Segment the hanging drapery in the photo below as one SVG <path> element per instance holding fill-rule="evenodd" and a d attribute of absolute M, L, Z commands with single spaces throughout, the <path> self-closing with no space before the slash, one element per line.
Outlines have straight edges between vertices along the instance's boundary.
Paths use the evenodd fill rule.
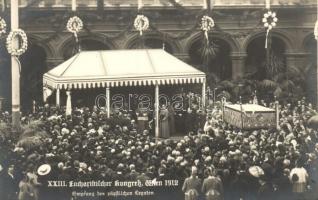
<path fill-rule="evenodd" d="M 45 86 L 43 88 L 43 101 L 46 102 L 48 97 L 51 96 L 51 95 L 53 92 L 51 89 Z"/>
<path fill-rule="evenodd" d="M 59 107 L 60 105 L 60 90 L 58 87 L 56 90 L 56 106 Z"/>
<path fill-rule="evenodd" d="M 66 91 L 67 98 L 66 107 L 66 115 L 71 115 L 72 114 L 72 110 L 71 95 L 71 91 L 67 90 L 69 91 Z"/>

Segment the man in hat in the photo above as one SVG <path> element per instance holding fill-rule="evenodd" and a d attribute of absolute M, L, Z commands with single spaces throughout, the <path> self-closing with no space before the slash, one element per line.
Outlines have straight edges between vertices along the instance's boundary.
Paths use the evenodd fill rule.
<path fill-rule="evenodd" d="M 5 169 L 0 164 L 0 199 L 7 200 L 14 200 L 17 198 L 18 186 L 18 181 L 15 173 L 15 169 L 14 165 L 9 165 L 9 167 Z"/>
<path fill-rule="evenodd" d="M 137 178 L 139 175 L 140 174 L 136 171 L 135 166 L 136 165 L 132 164 L 129 166 L 130 172 L 128 176 L 130 181 L 131 180 L 133 181 L 137 180 Z"/>

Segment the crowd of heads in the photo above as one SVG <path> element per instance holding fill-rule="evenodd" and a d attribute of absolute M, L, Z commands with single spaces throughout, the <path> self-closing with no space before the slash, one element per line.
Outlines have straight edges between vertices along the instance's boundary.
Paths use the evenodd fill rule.
<path fill-rule="evenodd" d="M 305 167 L 309 173 L 312 180 L 317 180 L 318 130 L 307 126 L 308 119 L 314 115 L 313 107 L 302 100 L 295 104 L 280 104 L 280 119 L 278 128 L 244 131 L 231 126 L 223 121 L 219 115 L 208 114 L 206 120 L 211 122 L 208 128 L 204 131 L 202 126 L 197 132 L 184 133 L 184 137 L 179 140 L 166 139 L 164 140 L 155 138 L 152 129 L 138 130 L 136 121 L 131 113 L 124 111 L 114 112 L 109 119 L 105 112 L 96 108 L 75 108 L 71 116 L 66 116 L 64 108 L 53 107 L 49 106 L 39 107 L 36 112 L 22 118 L 22 123 L 27 126 L 37 125 L 36 131 L 42 132 L 39 137 L 34 137 L 31 142 L 13 134 L 2 136 L 0 147 L 2 152 L 6 152 L 7 158 L 3 158 L 2 166 L 14 165 L 16 171 L 26 174 L 31 173 L 37 174 L 38 167 L 44 164 L 48 164 L 52 167 L 51 176 L 56 178 L 78 180 L 91 180 L 95 179 L 112 180 L 117 179 L 121 180 L 152 179 L 165 177 L 182 181 L 191 174 L 192 166 L 196 167 L 196 176 L 203 179 L 212 172 L 222 180 L 225 189 L 232 193 L 253 190 L 248 184 L 253 184 L 254 178 L 270 183 L 275 190 L 281 190 L 280 179 L 289 176 L 290 170 L 297 166 Z M 2 123 L 9 123 L 9 113 L 3 113 L 1 117 Z M 220 108 L 214 107 L 210 113 L 219 113 Z M 261 168 L 260 172 L 252 171 L 255 166 Z M 254 186 L 260 185 L 258 180 Z"/>

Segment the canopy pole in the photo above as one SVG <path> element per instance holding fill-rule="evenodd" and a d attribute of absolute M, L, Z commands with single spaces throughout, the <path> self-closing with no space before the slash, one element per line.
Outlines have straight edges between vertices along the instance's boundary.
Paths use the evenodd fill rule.
<path fill-rule="evenodd" d="M 57 88 L 56 93 L 56 106 L 59 107 L 60 105 L 60 90 L 61 89 Z"/>
<path fill-rule="evenodd" d="M 205 108 L 206 102 L 206 80 L 205 78 L 202 84 L 202 110 L 206 109 Z"/>
<path fill-rule="evenodd" d="M 110 116 L 110 89 L 108 86 L 106 89 L 106 104 L 107 114 L 107 118 L 111 117 Z"/>
<path fill-rule="evenodd" d="M 66 92 L 67 97 L 66 108 L 66 115 L 71 115 L 72 113 L 72 109 L 71 96 L 71 92 L 72 91 L 68 90 Z"/>
<path fill-rule="evenodd" d="M 159 138 L 160 134 L 159 136 L 159 86 L 157 83 L 155 86 L 155 134 L 156 138 Z"/>

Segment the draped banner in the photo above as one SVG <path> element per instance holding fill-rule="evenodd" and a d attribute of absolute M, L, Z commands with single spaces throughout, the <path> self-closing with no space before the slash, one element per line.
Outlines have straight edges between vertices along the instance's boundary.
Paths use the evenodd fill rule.
<path fill-rule="evenodd" d="M 228 123 L 236 127 L 243 129 L 249 129 L 270 128 L 275 127 L 276 123 L 276 119 L 275 110 L 269 109 L 261 109 L 266 107 L 264 107 L 257 105 L 249 104 L 247 104 L 242 106 L 242 112 L 239 108 L 239 105 L 225 105 L 224 110 L 224 120 Z M 252 111 L 247 107 L 254 107 L 256 108 Z"/>

